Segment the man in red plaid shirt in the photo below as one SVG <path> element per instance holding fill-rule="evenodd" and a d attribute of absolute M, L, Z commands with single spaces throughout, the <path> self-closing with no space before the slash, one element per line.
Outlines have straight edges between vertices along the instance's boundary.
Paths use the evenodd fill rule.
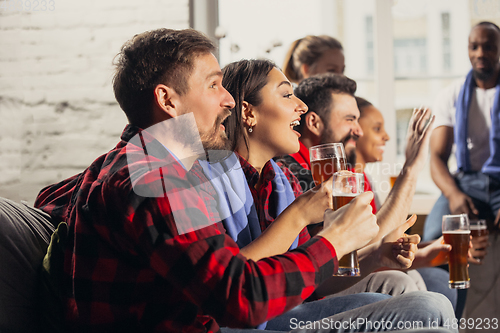
<path fill-rule="evenodd" d="M 364 246 L 378 233 L 378 225 L 369 205 L 373 194 L 365 193 L 340 210 L 325 212 L 325 229 L 295 250 L 254 262 L 239 254 L 239 247 L 225 232 L 216 209 L 216 192 L 204 176 L 197 159 L 207 151 L 228 149 L 223 123 L 235 101 L 221 85 L 222 73 L 213 53 L 214 46 L 205 36 L 193 30 L 179 30 L 160 29 L 137 35 L 123 47 L 117 62 L 117 71 L 113 82 L 115 95 L 129 121 L 117 146 L 97 159 L 82 173 L 41 190 L 35 204 L 54 218 L 68 223 L 61 289 L 67 327 L 70 331 L 174 332 L 217 332 L 220 325 L 232 327 L 254 327 L 297 306 L 310 296 L 317 286 L 337 271 L 337 257 Z"/>

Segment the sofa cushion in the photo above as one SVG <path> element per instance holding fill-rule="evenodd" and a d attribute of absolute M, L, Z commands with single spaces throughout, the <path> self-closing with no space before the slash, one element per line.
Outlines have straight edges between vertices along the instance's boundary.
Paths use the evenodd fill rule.
<path fill-rule="evenodd" d="M 33 332 L 38 331 L 39 319 L 38 311 L 39 289 L 39 278 L 40 270 L 51 236 L 55 229 L 49 216 L 40 210 L 0 197 L 0 332 Z"/>

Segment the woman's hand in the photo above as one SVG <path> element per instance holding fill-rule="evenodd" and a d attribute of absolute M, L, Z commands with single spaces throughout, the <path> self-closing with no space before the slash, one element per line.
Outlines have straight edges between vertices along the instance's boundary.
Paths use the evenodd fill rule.
<path fill-rule="evenodd" d="M 304 226 L 311 224 L 322 222 L 325 211 L 333 208 L 333 198 L 332 194 L 333 178 L 331 176 L 328 180 L 318 185 L 301 195 L 290 205 L 296 213 L 298 218 L 305 223 Z"/>
<path fill-rule="evenodd" d="M 256 261 L 263 258 L 284 253 L 287 251 L 301 231 L 304 228 L 309 224 L 323 221 L 323 217 L 327 209 L 332 207 L 332 177 L 330 179 L 301 195 L 292 202 L 263 232 L 259 237 L 243 248 L 239 252 L 248 259 Z"/>

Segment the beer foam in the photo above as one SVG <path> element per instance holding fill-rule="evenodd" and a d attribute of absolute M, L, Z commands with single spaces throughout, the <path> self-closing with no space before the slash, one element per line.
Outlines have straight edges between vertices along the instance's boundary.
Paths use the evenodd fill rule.
<path fill-rule="evenodd" d="M 487 228 L 487 226 L 485 225 L 470 225 L 470 230 L 486 230 Z"/>
<path fill-rule="evenodd" d="M 455 230 L 451 231 L 446 231 L 442 233 L 444 234 L 470 234 L 470 230 Z"/>
<path fill-rule="evenodd" d="M 360 193 L 359 194 L 355 193 L 347 193 L 339 191 L 333 191 L 332 194 L 335 198 L 335 196 L 342 197 L 355 197 L 359 195 Z"/>

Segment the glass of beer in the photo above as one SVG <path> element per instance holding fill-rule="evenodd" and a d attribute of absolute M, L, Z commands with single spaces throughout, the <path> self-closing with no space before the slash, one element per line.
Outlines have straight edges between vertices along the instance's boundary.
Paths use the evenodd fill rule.
<path fill-rule="evenodd" d="M 393 173 L 391 173 L 389 178 L 390 180 L 390 186 L 391 190 L 393 188 L 398 177 L 401 172 L 402 166 L 401 164 L 397 163 L 394 165 Z"/>
<path fill-rule="evenodd" d="M 317 185 L 327 180 L 336 172 L 342 170 L 346 170 L 346 156 L 343 144 L 341 143 L 330 143 L 321 145 L 310 147 L 311 172 L 315 183 Z"/>
<path fill-rule="evenodd" d="M 335 210 L 349 203 L 359 194 L 364 192 L 364 175 L 361 173 L 355 173 L 343 170 L 345 171 L 334 172 L 333 178 L 333 205 Z M 339 276 L 360 276 L 359 264 L 358 260 L 357 251 L 354 251 L 340 258 L 338 271 L 336 275 Z"/>
<path fill-rule="evenodd" d="M 470 287 L 470 279 L 468 273 L 468 257 L 470 237 L 470 233 L 469 220 L 466 214 L 461 214 L 459 215 L 444 215 L 442 219 L 442 231 L 445 243 L 449 244 L 453 247 L 449 253 L 449 287 L 453 289 L 465 289 Z"/>
<path fill-rule="evenodd" d="M 390 186 L 391 190 L 393 188 L 396 181 L 398 177 L 397 175 L 394 175 L 390 176 Z"/>
<path fill-rule="evenodd" d="M 487 227 L 486 220 L 482 219 L 477 219 L 479 220 L 470 220 L 470 235 L 474 238 L 484 236 L 488 236 L 489 232 Z M 473 257 L 480 262 L 483 258 L 478 257 Z M 485 250 L 483 249 L 476 249 L 479 250 Z"/>

